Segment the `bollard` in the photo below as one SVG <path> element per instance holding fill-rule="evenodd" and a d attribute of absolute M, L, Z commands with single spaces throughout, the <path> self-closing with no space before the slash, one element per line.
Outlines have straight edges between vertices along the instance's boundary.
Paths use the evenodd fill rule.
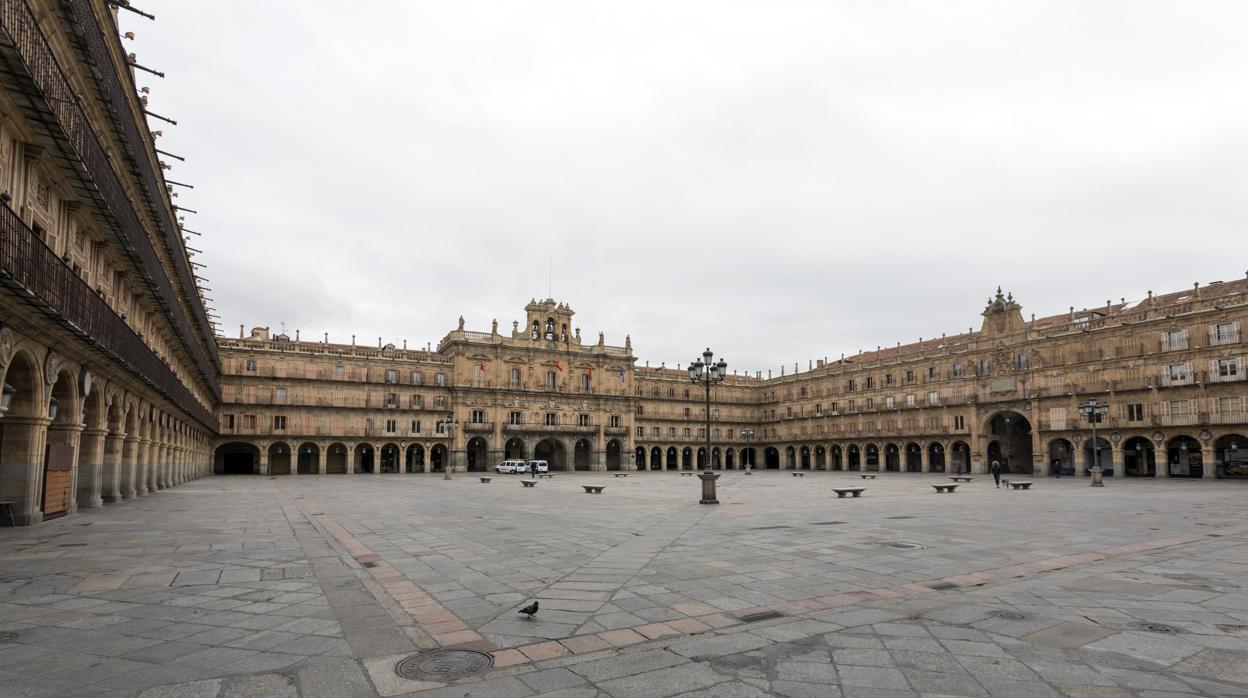
<path fill-rule="evenodd" d="M 1104 487 L 1103 478 L 1103 468 L 1096 466 L 1090 469 L 1091 481 L 1090 486 L 1095 487 Z"/>

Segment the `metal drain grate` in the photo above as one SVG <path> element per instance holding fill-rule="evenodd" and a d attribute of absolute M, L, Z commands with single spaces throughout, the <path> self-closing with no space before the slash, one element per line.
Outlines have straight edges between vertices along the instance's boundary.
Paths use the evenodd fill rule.
<path fill-rule="evenodd" d="M 377 562 L 373 561 L 366 561 L 361 563 L 365 568 L 377 568 Z"/>
<path fill-rule="evenodd" d="M 494 665 L 494 659 L 491 654 L 469 650 L 436 650 L 409 656 L 399 661 L 395 666 L 395 671 L 398 676 L 412 680 L 424 680 L 431 679 L 445 681 L 466 677 L 487 671 Z"/>
<path fill-rule="evenodd" d="M 1028 616 L 1019 612 L 1003 610 L 997 610 L 989 613 L 990 617 L 1006 620 L 1017 621 L 1021 621 L 1028 620 Z"/>
<path fill-rule="evenodd" d="M 776 611 L 767 611 L 741 616 L 740 615 L 739 620 L 744 623 L 751 623 L 784 617 L 783 613 Z"/>
<path fill-rule="evenodd" d="M 1177 627 L 1155 622 L 1143 622 L 1133 625 L 1136 629 L 1148 632 L 1163 634 L 1182 634 L 1186 632 L 1182 629 Z"/>
<path fill-rule="evenodd" d="M 951 582 L 936 582 L 925 585 L 934 590 L 946 590 L 953 589 L 957 588 L 957 585 Z"/>
<path fill-rule="evenodd" d="M 0 644 L 10 642 L 18 637 L 16 632 L 0 632 Z"/>

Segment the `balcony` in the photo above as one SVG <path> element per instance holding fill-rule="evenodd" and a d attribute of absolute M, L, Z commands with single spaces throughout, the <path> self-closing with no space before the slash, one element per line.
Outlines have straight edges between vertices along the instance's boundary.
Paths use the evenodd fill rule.
<path fill-rule="evenodd" d="M 1209 423 L 1214 424 L 1248 424 L 1248 410 L 1230 410 L 1226 411 L 1216 411 L 1209 414 Z"/>
<path fill-rule="evenodd" d="M 606 435 L 619 436 L 627 436 L 628 432 L 628 427 L 624 426 L 609 426 L 604 428 L 604 432 Z"/>
<path fill-rule="evenodd" d="M 212 412 L 200 403 L 176 375 L 118 315 L 40 239 L 7 205 L 0 204 L 0 282 L 14 290 L 19 298 L 40 311 L 157 390 L 212 432 L 216 431 L 217 421 Z"/>
<path fill-rule="evenodd" d="M 475 433 L 488 433 L 493 431 L 493 421 L 471 422 L 471 421 L 463 424 L 464 431 Z"/>
<path fill-rule="evenodd" d="M 1224 345 L 1237 344 L 1241 342 L 1241 334 L 1237 326 L 1233 331 L 1220 333 L 1215 330 L 1211 330 L 1209 337 L 1209 342 L 1210 346 L 1219 346 Z"/>
<path fill-rule="evenodd" d="M 1158 420 L 1161 426 L 1188 426 L 1200 424 L 1200 415 L 1196 413 L 1188 414 L 1176 414 L 1162 415 Z"/>
<path fill-rule="evenodd" d="M 1188 338 L 1185 334 L 1183 337 L 1165 337 L 1160 340 L 1160 351 L 1164 352 L 1186 350 L 1190 347 Z"/>

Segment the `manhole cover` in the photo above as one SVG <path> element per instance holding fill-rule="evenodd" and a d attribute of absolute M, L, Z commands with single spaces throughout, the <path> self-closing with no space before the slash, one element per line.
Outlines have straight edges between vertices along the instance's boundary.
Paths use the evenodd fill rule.
<path fill-rule="evenodd" d="M 765 611 L 757 613 L 740 616 L 739 619 L 742 623 L 751 623 L 778 618 L 784 617 L 783 613 L 776 611 Z"/>
<path fill-rule="evenodd" d="M 1186 632 L 1180 628 L 1160 623 L 1150 622 L 1135 624 L 1135 628 L 1143 631 L 1164 634 L 1181 634 Z"/>
<path fill-rule="evenodd" d="M 1013 611 L 997 610 L 989 613 L 990 616 L 995 618 L 1014 621 L 1020 621 L 1027 620 L 1029 617 L 1024 614 Z"/>
<path fill-rule="evenodd" d="M 7 643 L 17 638 L 17 633 L 13 632 L 0 632 L 0 643 Z"/>
<path fill-rule="evenodd" d="M 879 545 L 897 549 L 910 550 L 925 549 L 927 546 L 915 543 L 900 541 L 888 541 L 879 543 Z"/>
<path fill-rule="evenodd" d="M 403 678 L 414 680 L 451 680 L 473 675 L 489 670 L 494 664 L 494 657 L 487 653 L 468 650 L 436 650 L 410 656 L 399 661 L 395 667 L 396 674 Z"/>

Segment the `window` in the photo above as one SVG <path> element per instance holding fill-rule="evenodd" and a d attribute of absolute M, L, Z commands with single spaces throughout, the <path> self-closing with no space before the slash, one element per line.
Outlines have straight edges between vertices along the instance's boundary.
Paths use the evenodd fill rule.
<path fill-rule="evenodd" d="M 698 429 L 698 433 L 697 435 L 699 439 L 704 439 L 706 436 L 705 429 L 704 427 Z"/>
<path fill-rule="evenodd" d="M 385 406 L 393 408 L 398 406 L 397 393 L 387 393 L 385 399 Z"/>
<path fill-rule="evenodd" d="M 436 385 L 441 386 L 446 386 L 446 374 L 440 372 L 435 374 L 435 381 Z"/>
<path fill-rule="evenodd" d="M 397 430 L 397 420 L 391 419 L 386 419 L 385 422 L 385 433 L 390 434 L 394 434 Z"/>
<path fill-rule="evenodd" d="M 250 372 L 254 372 L 257 370 L 256 361 L 252 359 L 247 359 L 245 366 L 245 370 Z"/>
<path fill-rule="evenodd" d="M 544 418 L 544 424 L 547 426 L 556 426 L 559 424 L 558 413 L 545 413 Z"/>
<path fill-rule="evenodd" d="M 557 377 L 555 371 L 546 371 L 546 388 L 549 390 L 555 390 L 557 383 Z"/>
<path fill-rule="evenodd" d="M 838 403 L 834 400 L 830 405 L 830 410 L 833 414 L 838 412 Z"/>
<path fill-rule="evenodd" d="M 1233 322 L 1220 323 L 1210 328 L 1210 344 L 1216 345 L 1234 343 L 1239 342 L 1240 325 L 1238 321 Z"/>
<path fill-rule="evenodd" d="M 905 374 L 905 379 L 906 383 L 913 383 L 915 379 L 913 370 L 907 370 Z"/>
<path fill-rule="evenodd" d="M 927 400 L 929 405 L 940 405 L 939 394 L 937 391 L 931 391 L 928 393 Z"/>
<path fill-rule="evenodd" d="M 814 412 L 816 416 L 821 416 L 822 414 L 822 405 L 820 404 L 815 404 L 814 408 Z"/>
<path fill-rule="evenodd" d="M 1188 349 L 1188 334 L 1186 330 L 1173 330 L 1165 333 L 1162 340 L 1162 351 L 1180 350 Z"/>
<path fill-rule="evenodd" d="M 1193 413 L 1193 400 L 1172 400 L 1167 403 L 1169 413 L 1171 417 L 1190 417 Z"/>
<path fill-rule="evenodd" d="M 1067 428 L 1067 417 L 1066 408 L 1062 407 L 1054 407 L 1049 409 L 1049 428 L 1056 430 L 1063 430 Z"/>
<path fill-rule="evenodd" d="M 257 421 L 256 419 L 256 415 L 243 415 L 243 424 L 244 428 L 255 430 Z"/>
<path fill-rule="evenodd" d="M 1242 396 L 1224 397 L 1217 398 L 1216 406 L 1217 410 L 1220 415 L 1231 415 L 1236 416 L 1242 419 L 1244 410 L 1245 398 Z"/>
<path fill-rule="evenodd" d="M 516 368 L 512 368 L 510 371 L 510 387 L 519 387 L 521 384 L 521 373 L 520 369 Z"/>
<path fill-rule="evenodd" d="M 470 411 L 470 423 L 481 424 L 485 423 L 485 414 L 484 410 L 475 409 Z"/>
<path fill-rule="evenodd" d="M 287 389 L 283 387 L 277 387 L 274 391 L 274 402 L 285 402 L 287 398 Z"/>
<path fill-rule="evenodd" d="M 1014 361 L 1014 366 L 1015 370 L 1025 370 L 1028 366 L 1028 360 L 1026 354 L 1016 354 Z"/>
<path fill-rule="evenodd" d="M 409 407 L 419 409 L 422 405 L 422 396 L 419 394 L 411 394 L 409 402 Z"/>
<path fill-rule="evenodd" d="M 387 369 L 385 372 L 385 382 L 390 383 L 397 383 L 397 370 L 393 369 Z"/>
<path fill-rule="evenodd" d="M 886 396 L 885 399 L 885 409 L 894 409 L 894 396 Z"/>
<path fill-rule="evenodd" d="M 523 413 L 519 411 L 510 411 L 508 419 L 510 424 L 516 425 L 520 425 L 524 423 L 523 417 Z"/>
<path fill-rule="evenodd" d="M 866 401 L 865 409 L 870 410 L 874 409 L 874 398 L 868 397 Z"/>
<path fill-rule="evenodd" d="M 223 424 L 223 428 L 227 430 L 233 430 L 235 427 L 235 415 L 231 414 L 227 414 L 222 417 Z"/>
<path fill-rule="evenodd" d="M 690 418 L 691 414 L 691 410 L 689 407 L 685 407 L 684 409 L 683 407 L 683 413 L 685 418 Z"/>
<path fill-rule="evenodd" d="M 954 428 L 960 431 L 965 429 L 965 418 L 962 416 L 954 416 Z"/>
<path fill-rule="evenodd" d="M 852 392 L 856 390 L 856 379 L 851 379 L 847 381 L 847 386 L 846 388 L 847 392 Z"/>
<path fill-rule="evenodd" d="M 672 427 L 669 427 L 669 438 L 675 438 L 676 434 L 676 428 Z"/>
<path fill-rule="evenodd" d="M 617 428 L 621 426 L 621 417 L 618 415 L 611 415 L 608 419 L 608 426 L 611 427 Z"/>
<path fill-rule="evenodd" d="M 865 378 L 864 388 L 868 390 L 875 388 L 875 379 L 872 375 Z"/>
<path fill-rule="evenodd" d="M 894 385 L 894 378 L 892 374 L 885 374 L 885 385 L 890 386 Z"/>
<path fill-rule="evenodd" d="M 1173 364 L 1168 367 L 1168 376 L 1170 384 L 1180 384 L 1188 381 L 1190 374 L 1190 364 Z"/>
<path fill-rule="evenodd" d="M 273 418 L 273 428 L 275 431 L 286 430 L 286 416 L 275 415 Z"/>
<path fill-rule="evenodd" d="M 639 426 L 637 427 L 636 428 L 636 434 L 637 438 L 643 438 L 644 436 L 644 427 Z"/>
<path fill-rule="evenodd" d="M 579 375 L 580 387 L 581 392 L 589 392 L 591 388 L 591 378 L 589 373 L 583 373 Z"/>
<path fill-rule="evenodd" d="M 334 372 L 334 377 L 340 379 L 344 376 L 345 372 L 345 368 L 343 364 L 340 363 L 335 365 Z"/>
<path fill-rule="evenodd" d="M 578 414 L 577 421 L 577 425 L 580 427 L 587 427 L 591 426 L 590 421 L 590 414 Z"/>
<path fill-rule="evenodd" d="M 410 371 L 410 380 L 411 384 L 415 385 L 419 385 L 423 384 L 423 373 L 420 371 Z"/>
<path fill-rule="evenodd" d="M 689 399 L 690 395 L 690 391 L 686 388 L 684 391 L 684 397 L 685 399 Z"/>
<path fill-rule="evenodd" d="M 655 438 L 659 438 L 661 434 L 661 428 L 656 426 L 652 428 L 653 437 Z"/>
<path fill-rule="evenodd" d="M 952 364 L 951 369 L 951 376 L 955 378 L 965 377 L 965 369 L 963 365 L 959 362 Z"/>
<path fill-rule="evenodd" d="M 436 408 L 444 408 L 446 404 L 446 396 L 439 395 L 434 397 L 434 404 Z"/>
<path fill-rule="evenodd" d="M 691 428 L 686 426 L 683 430 L 683 435 L 686 439 L 691 437 Z"/>
<path fill-rule="evenodd" d="M 670 398 L 674 398 L 675 396 L 675 392 L 674 388 L 669 387 L 667 391 L 667 397 Z"/>
<path fill-rule="evenodd" d="M 799 397 L 803 398 L 807 397 L 807 388 L 803 386 L 799 390 Z"/>
<path fill-rule="evenodd" d="M 445 433 L 445 426 L 443 420 L 439 419 L 440 420 L 435 421 L 435 434 L 441 434 Z"/>
<path fill-rule="evenodd" d="M 848 410 L 851 412 L 855 411 L 855 401 L 854 399 L 850 399 L 849 401 L 848 399 Z"/>
<path fill-rule="evenodd" d="M 989 364 L 988 360 L 984 359 L 980 359 L 978 362 L 977 375 L 983 376 L 989 374 Z"/>
<path fill-rule="evenodd" d="M 421 420 L 411 420 L 410 434 L 419 434 L 421 431 Z"/>
<path fill-rule="evenodd" d="M 1234 378 L 1241 375 L 1240 363 L 1240 359 L 1219 359 L 1216 361 L 1217 375 L 1219 378 L 1226 379 Z"/>
<path fill-rule="evenodd" d="M 1125 405 L 1126 411 L 1126 419 L 1129 421 L 1143 421 L 1144 417 L 1144 405 L 1141 403 L 1130 403 Z"/>
<path fill-rule="evenodd" d="M 637 405 L 635 409 L 635 414 L 639 416 L 643 415 L 644 413 L 644 406 L 642 405 Z"/>
<path fill-rule="evenodd" d="M 916 396 L 913 394 L 907 394 L 905 397 L 905 407 L 916 407 Z"/>

